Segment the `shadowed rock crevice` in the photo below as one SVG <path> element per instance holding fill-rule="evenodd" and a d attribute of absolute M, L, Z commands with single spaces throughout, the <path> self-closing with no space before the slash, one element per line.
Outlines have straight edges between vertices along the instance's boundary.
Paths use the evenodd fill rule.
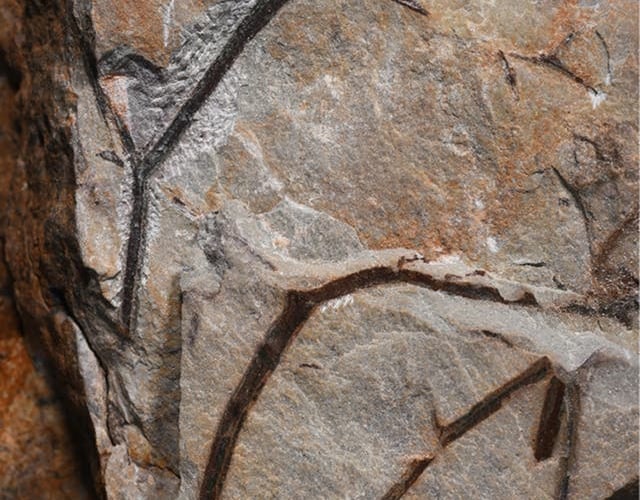
<path fill-rule="evenodd" d="M 22 73 L 20 69 L 9 63 L 4 48 L 0 47 L 0 77 L 6 77 L 9 85 L 13 92 L 17 92 L 19 89 L 23 78 Z"/>
<path fill-rule="evenodd" d="M 28 89 L 29 75 L 25 70 L 23 56 L 15 45 L 22 34 L 21 22 L 3 24 L 6 6 L 0 0 L 0 499 L 39 498 L 45 492 L 52 498 L 74 497 L 80 500 L 94 498 L 90 461 L 84 453 L 94 445 L 82 447 L 94 438 L 90 428 L 85 435 L 79 435 L 78 427 L 83 427 L 83 423 L 61 396 L 68 390 L 68 379 L 57 380 L 45 353 L 41 338 L 35 333 L 34 322 L 19 317 L 13 279 L 8 269 L 6 245 L 9 238 L 7 225 L 10 208 L 11 176 L 18 168 L 19 147 L 21 134 L 30 127 L 19 114 L 21 88 Z M 66 307 L 63 291 L 53 288 L 52 306 Z M 45 297 L 49 290 L 42 290 Z"/>
<path fill-rule="evenodd" d="M 612 494 L 605 500 L 637 500 L 640 496 L 639 485 L 639 481 L 637 477 L 636 479 L 632 481 Z"/>

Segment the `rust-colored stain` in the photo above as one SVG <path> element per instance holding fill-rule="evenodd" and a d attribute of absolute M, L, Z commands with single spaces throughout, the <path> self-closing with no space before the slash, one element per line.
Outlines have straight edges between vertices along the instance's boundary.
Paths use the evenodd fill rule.
<path fill-rule="evenodd" d="M 42 374 L 38 373 L 26 349 L 12 300 L 5 296 L 0 296 L 0 392 L 0 479 L 0 492 L 11 498 L 42 498 L 42 492 L 47 492 L 47 499 L 91 498 L 79 474 L 79 468 L 60 405 Z"/>
<path fill-rule="evenodd" d="M 364 244 L 373 249 L 400 247 L 419 249 L 430 260 L 445 254 L 457 254 L 483 267 L 510 265 L 513 255 L 490 243 L 498 239 L 519 253 L 522 234 L 528 228 L 543 253 L 557 245 L 580 249 L 575 257 L 562 253 L 560 269 L 571 259 L 567 280 L 585 292 L 592 272 L 588 252 L 614 228 L 580 228 L 579 205 L 553 173 L 559 162 L 571 162 L 575 135 L 588 124 L 591 138 L 606 135 L 607 100 L 597 107 L 592 101 L 593 89 L 605 88 L 610 64 L 606 40 L 594 27 L 594 13 L 572 1 L 555 3 L 549 14 L 535 19 L 526 39 L 507 25 L 502 11 L 487 7 L 486 17 L 503 24 L 484 38 L 470 34 L 467 41 L 456 46 L 457 29 L 463 30 L 474 14 L 464 9 L 464 2 L 431 2 L 427 18 L 390 2 L 388 8 L 361 10 L 344 1 L 344 9 L 324 10 L 312 4 L 299 9 L 291 3 L 262 34 L 265 49 L 291 89 L 282 105 L 276 100 L 254 119 L 250 109 L 236 124 L 236 130 L 249 131 L 260 148 L 267 168 L 284 186 L 283 194 L 331 215 L 354 227 Z M 222 170 L 242 179 L 254 165 L 243 146 L 231 140 L 224 151 Z M 442 139 L 443 129 L 459 126 L 470 130 L 469 134 L 450 132 L 450 155 Z M 634 169 L 633 157 L 614 166 L 625 173 Z M 403 30 L 393 32 L 392 16 L 402 20 Z M 628 191 L 630 184 L 611 178 L 617 189 Z M 442 51 L 441 37 L 449 39 L 451 48 Z M 486 22 L 472 29 L 491 29 Z M 537 250 L 528 242 L 524 252 Z M 457 86 L 465 96 L 462 105 Z M 226 178 L 220 191 L 227 192 Z M 254 208 L 255 200 L 244 200 Z"/>
<path fill-rule="evenodd" d="M 136 0 L 101 0 L 93 2 L 93 10 L 92 14 L 99 52 L 105 52 L 121 45 L 130 47 L 158 66 L 166 66 L 173 52 L 180 43 L 180 32 L 184 25 L 192 23 L 205 8 L 215 2 L 200 0 L 148 0 L 143 2 Z"/>
<path fill-rule="evenodd" d="M 44 376 L 37 371 L 27 350 L 15 306 L 10 294 L 11 283 L 4 261 L 4 228 L 2 222 L 8 209 L 9 196 L 17 151 L 14 123 L 17 103 L 16 90 L 10 88 L 6 78 L 0 77 L 0 498 L 46 498 L 52 500 L 75 498 L 80 500 L 91 497 L 80 475 L 80 470 L 60 404 Z M 0 44 L 7 46 L 3 31 L 4 27 L 0 21 Z"/>
<path fill-rule="evenodd" d="M 33 371 L 33 366 L 20 336 L 17 318 L 12 308 L 13 304 L 9 298 L 0 296 L 0 314 L 2 321 L 0 328 L 0 379 L 2 383 L 0 387 L 0 417 L 9 410 L 11 405 L 24 388 L 27 378 Z"/>

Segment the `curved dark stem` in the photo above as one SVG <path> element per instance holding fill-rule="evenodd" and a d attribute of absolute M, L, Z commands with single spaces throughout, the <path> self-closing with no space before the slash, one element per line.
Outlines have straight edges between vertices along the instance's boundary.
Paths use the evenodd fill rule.
<path fill-rule="evenodd" d="M 221 497 L 223 487 L 237 439 L 249 411 L 272 373 L 278 365 L 280 358 L 288 343 L 309 316 L 314 305 L 299 294 L 292 292 L 288 295 L 283 312 L 270 329 L 264 342 L 257 352 L 244 375 L 241 382 L 234 392 L 226 408 L 215 438 L 205 472 L 205 478 L 200 493 L 200 500 L 216 499 Z"/>
<path fill-rule="evenodd" d="M 611 83 L 612 76 L 611 63 L 611 58 L 609 49 L 607 44 L 602 34 L 596 29 L 595 33 L 601 43 L 606 56 L 606 60 L 607 78 L 609 79 L 609 83 Z"/>
<path fill-rule="evenodd" d="M 271 375 L 278 365 L 283 354 L 316 306 L 322 303 L 348 294 L 358 290 L 386 284 L 406 283 L 473 299 L 505 303 L 498 291 L 493 287 L 443 281 L 417 271 L 387 267 L 376 267 L 357 272 L 334 280 L 310 291 L 289 291 L 283 311 L 268 330 L 264 340 L 253 357 L 239 384 L 231 395 L 220 421 L 212 445 L 199 496 L 200 500 L 217 499 L 221 497 L 226 477 L 238 437 L 249 412 Z M 477 423 L 499 409 L 503 399 L 524 385 L 536 382 L 546 374 L 550 366 L 548 359 L 544 358 L 527 371 L 474 407 L 464 421 L 457 421 L 444 429 L 443 445 L 456 439 Z M 521 300 L 514 302 L 523 305 L 537 305 L 533 296 L 526 295 Z"/>
<path fill-rule="evenodd" d="M 510 55 L 518 59 L 540 66 L 544 66 L 549 68 L 568 78 L 583 87 L 591 93 L 595 95 L 599 94 L 599 90 L 590 85 L 580 76 L 575 73 L 570 69 L 554 54 L 543 54 L 535 56 L 527 56 L 512 52 Z"/>

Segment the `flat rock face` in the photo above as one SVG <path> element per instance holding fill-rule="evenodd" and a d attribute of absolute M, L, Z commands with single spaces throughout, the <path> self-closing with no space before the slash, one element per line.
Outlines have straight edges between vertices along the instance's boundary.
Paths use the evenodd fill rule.
<path fill-rule="evenodd" d="M 638 13 L 635 1 L 521 2 L 410 0 L 334 0 L 160 1 L 78 0 L 28 8 L 20 49 L 24 62 L 22 158 L 15 175 L 6 251 L 23 317 L 37 328 L 53 362 L 69 379 L 70 400 L 82 426 L 98 493 L 109 498 L 461 498 L 473 491 L 478 498 L 601 498 L 637 488 L 638 84 Z"/>

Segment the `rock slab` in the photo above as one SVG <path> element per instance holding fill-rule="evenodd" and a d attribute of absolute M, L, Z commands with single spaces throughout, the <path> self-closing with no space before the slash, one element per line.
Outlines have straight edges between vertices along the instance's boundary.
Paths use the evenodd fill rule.
<path fill-rule="evenodd" d="M 605 498 L 637 491 L 638 415 L 638 123 L 638 4 L 630 0 L 517 2 L 414 0 L 284 0 L 200 1 L 146 0 L 135 6 L 118 0 L 56 0 L 23 5 L 24 32 L 18 47 L 24 79 L 19 105 L 23 118 L 19 166 L 13 176 L 6 251 L 20 311 L 68 382 L 68 402 L 78 419 L 98 495 L 108 498 L 464 498 L 472 491 L 477 498 Z"/>

